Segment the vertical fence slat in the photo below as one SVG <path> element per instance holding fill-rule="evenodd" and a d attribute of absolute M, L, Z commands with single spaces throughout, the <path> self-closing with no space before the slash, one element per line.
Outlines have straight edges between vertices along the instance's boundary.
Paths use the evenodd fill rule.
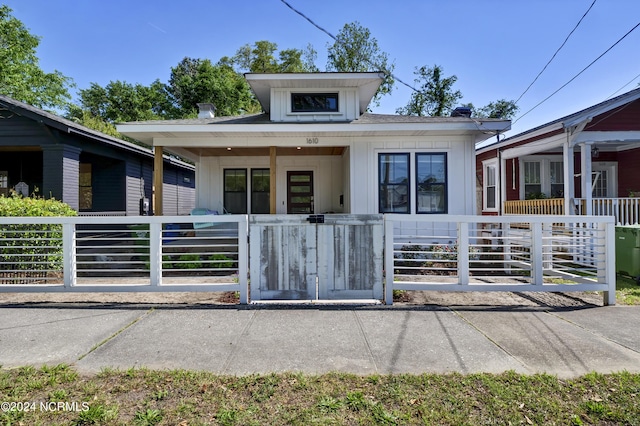
<path fill-rule="evenodd" d="M 63 239 L 63 266 L 64 286 L 68 288 L 76 285 L 77 278 L 76 245 L 76 225 L 73 223 L 65 223 L 62 225 Z"/>
<path fill-rule="evenodd" d="M 384 233 L 385 237 L 384 246 L 384 258 L 385 290 L 385 304 L 389 305 L 393 304 L 394 271 L 394 223 L 389 219 L 388 215 L 385 215 L 384 220 Z"/>

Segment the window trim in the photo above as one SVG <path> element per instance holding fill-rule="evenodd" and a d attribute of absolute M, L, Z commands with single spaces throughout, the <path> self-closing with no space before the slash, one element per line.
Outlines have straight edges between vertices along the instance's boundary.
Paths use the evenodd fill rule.
<path fill-rule="evenodd" d="M 245 188 L 244 192 L 245 196 L 245 203 L 246 211 L 243 213 L 235 213 L 238 214 L 247 214 L 249 210 L 249 204 L 247 199 L 249 191 L 248 184 L 248 172 L 247 168 L 241 168 L 233 167 L 229 168 L 223 168 L 222 190 L 222 202 L 224 211 L 227 212 L 226 199 L 226 193 L 241 193 L 241 191 L 227 191 L 226 188 L 227 171 L 244 171 Z"/>
<path fill-rule="evenodd" d="M 483 203 L 482 208 L 482 212 L 498 212 L 501 203 L 500 200 L 500 187 L 498 184 L 499 181 L 498 176 L 498 158 L 492 158 L 492 159 L 483 161 L 482 164 L 483 169 L 482 188 Z M 494 179 L 495 197 L 495 207 L 489 207 L 487 202 L 488 200 L 487 193 L 488 187 L 488 181 L 487 177 L 489 174 L 488 168 L 493 168 Z"/>
<path fill-rule="evenodd" d="M 411 185 L 412 187 L 411 161 L 413 156 L 408 152 L 378 152 L 378 175 L 376 188 L 378 195 L 378 212 L 381 214 L 412 214 Z M 407 183 L 405 184 L 407 191 L 407 207 L 406 211 L 387 211 L 389 212 L 382 211 L 383 204 L 382 195 L 382 187 L 383 183 L 381 181 L 382 175 L 382 164 L 381 160 L 383 156 L 404 156 L 407 160 Z M 398 185 L 397 183 L 392 185 Z"/>
<path fill-rule="evenodd" d="M 289 107 L 288 109 L 290 114 L 305 114 L 309 115 L 320 114 L 324 114 L 328 115 L 335 114 L 340 114 L 340 91 L 325 91 L 327 92 L 320 91 L 306 92 L 296 91 L 289 93 Z M 295 104 L 294 99 L 295 96 L 301 96 L 299 95 L 318 96 L 335 96 L 336 102 L 336 109 L 306 109 L 296 110 L 294 107 Z"/>
<path fill-rule="evenodd" d="M 551 192 L 550 162 L 562 162 L 564 167 L 563 157 L 560 155 L 555 155 L 541 156 L 538 155 L 534 156 L 528 156 L 520 157 L 519 162 L 519 200 L 526 200 L 525 187 L 525 169 L 524 162 L 536 162 L 540 163 L 540 180 L 541 192 L 550 198 Z"/>
<path fill-rule="evenodd" d="M 254 176 L 254 172 L 267 172 L 270 181 L 270 168 L 262 168 L 258 167 L 256 168 L 250 168 L 248 179 L 249 187 L 247 191 L 249 195 L 249 203 L 248 210 L 253 214 L 270 214 L 268 213 L 256 213 L 254 207 L 254 194 L 258 193 L 260 194 L 264 193 L 268 194 L 270 200 L 271 195 L 270 192 L 270 188 L 265 191 L 254 191 L 254 184 L 253 180 Z M 268 207 L 270 208 L 270 204 Z"/>
<path fill-rule="evenodd" d="M 446 152 L 414 152 L 415 176 L 415 198 L 416 196 L 415 211 L 416 214 L 448 214 L 448 157 Z M 437 184 L 443 184 L 444 188 L 444 210 L 435 212 L 431 211 L 426 212 L 424 211 L 419 211 L 418 200 L 419 189 L 418 166 L 418 156 L 444 156 L 444 182 L 434 182 Z"/>

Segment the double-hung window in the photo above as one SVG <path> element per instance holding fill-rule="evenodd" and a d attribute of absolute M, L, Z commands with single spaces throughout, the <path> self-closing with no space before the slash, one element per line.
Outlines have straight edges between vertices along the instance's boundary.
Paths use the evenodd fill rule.
<path fill-rule="evenodd" d="M 497 169 L 497 160 L 494 159 L 483 162 L 483 210 L 488 211 L 497 211 L 498 207 Z"/>
<path fill-rule="evenodd" d="M 247 214 L 247 173 L 246 169 L 224 169 L 224 206 L 225 212 L 233 214 Z"/>
<path fill-rule="evenodd" d="M 447 199 L 448 190 L 447 183 L 447 153 L 379 153 L 378 158 L 379 213 L 417 213 L 421 214 L 432 213 L 447 213 L 448 206 Z"/>
<path fill-rule="evenodd" d="M 417 213 L 446 213 L 447 209 L 447 158 L 445 153 L 418 153 L 415 155 L 416 161 L 416 207 Z"/>
<path fill-rule="evenodd" d="M 379 211 L 382 213 L 410 213 L 410 195 L 409 186 L 410 182 L 409 167 L 409 153 L 390 153 L 388 154 L 379 154 Z"/>

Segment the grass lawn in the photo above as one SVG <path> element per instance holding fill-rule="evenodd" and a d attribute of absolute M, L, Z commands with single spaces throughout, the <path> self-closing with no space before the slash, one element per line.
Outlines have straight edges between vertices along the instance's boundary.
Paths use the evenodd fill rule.
<path fill-rule="evenodd" d="M 616 291 L 616 301 L 618 304 L 633 305 L 640 305 L 640 285 L 637 284 L 635 280 L 630 278 L 621 276 L 617 276 Z"/>
<path fill-rule="evenodd" d="M 296 425 L 417 424 L 473 425 L 482 424 L 640 424 L 640 374 L 623 373 L 602 375 L 593 373 L 571 380 L 562 380 L 550 375 L 527 376 L 509 372 L 503 374 L 358 376 L 338 373 L 319 376 L 296 374 L 279 374 L 239 377 L 217 376 L 209 373 L 185 371 L 154 371 L 142 369 L 123 371 L 106 371 L 94 376 L 81 376 L 67 365 L 37 369 L 30 367 L 12 370 L 0 370 L 0 402 L 4 402 L 0 417 L 0 424 L 123 425 L 203 425 L 208 424 L 239 425 L 292 424 Z M 7 410 L 7 403 L 13 403 L 22 410 Z"/>

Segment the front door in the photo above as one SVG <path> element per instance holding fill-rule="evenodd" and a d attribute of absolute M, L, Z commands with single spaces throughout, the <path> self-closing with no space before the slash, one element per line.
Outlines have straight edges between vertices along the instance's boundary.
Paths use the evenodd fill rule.
<path fill-rule="evenodd" d="M 313 176 L 313 171 L 287 171 L 287 214 L 314 214 L 314 209 Z"/>

